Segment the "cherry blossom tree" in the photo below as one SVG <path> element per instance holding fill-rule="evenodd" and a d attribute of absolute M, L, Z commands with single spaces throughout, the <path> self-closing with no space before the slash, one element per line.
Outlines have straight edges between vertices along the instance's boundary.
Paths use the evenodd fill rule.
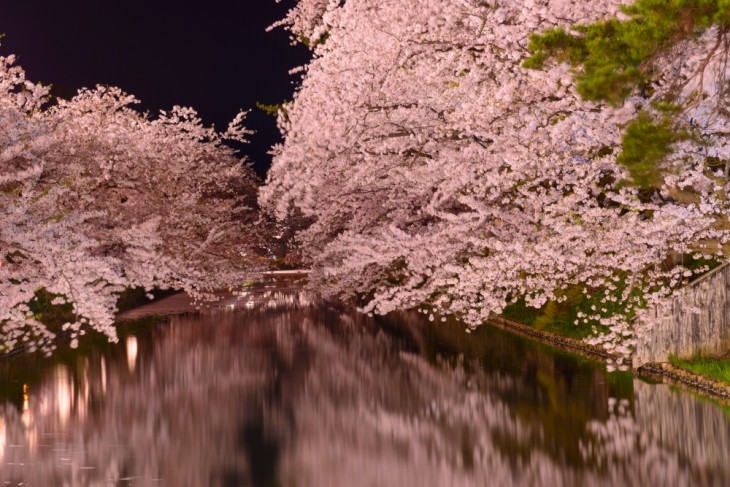
<path fill-rule="evenodd" d="M 0 350 L 11 350 L 24 346 L 51 351 L 56 330 L 50 330 L 32 310 L 39 289 L 55 297 L 52 304 L 67 307 L 72 318 L 63 326 L 75 345 L 77 336 L 92 328 L 115 339 L 114 316 L 119 293 L 128 287 L 177 288 L 197 293 L 241 283 L 249 273 L 262 269 L 262 248 L 266 245 L 264 234 L 253 224 L 257 218 L 256 193 L 258 182 L 252 170 L 223 143 L 224 139 L 244 141 L 249 132 L 243 126 L 245 113 L 241 113 L 223 134 L 203 125 L 193 109 L 176 107 L 153 118 L 132 108 L 138 100 L 116 88 L 82 89 L 72 100 L 51 100 L 46 88 L 28 81 L 12 56 L 0 58 L 0 257 Z"/>
<path fill-rule="evenodd" d="M 566 289 L 576 286 L 601 300 L 578 320 L 595 331 L 593 342 L 627 355 L 632 345 L 630 321 L 641 309 L 659 302 L 704 266 L 666 266 L 666 256 L 690 254 L 695 257 L 721 254 L 727 240 L 727 177 L 707 160 L 730 161 L 728 112 L 718 100 L 728 83 L 727 51 L 713 48 L 723 35 L 715 25 L 697 33 L 655 57 L 652 91 L 635 89 L 620 103 L 582 99 L 575 86 L 575 68 L 550 60 L 538 71 L 521 66 L 531 56 L 529 35 L 552 28 L 623 16 L 619 1 L 522 0 L 513 2 L 460 0 L 349 0 L 345 2 L 301 1 L 283 22 L 298 37 L 316 38 L 313 61 L 306 67 L 302 87 L 278 115 L 285 142 L 276 148 L 274 163 L 259 200 L 282 218 L 295 208 L 315 222 L 299 235 L 313 269 L 312 284 L 326 295 L 361 299 L 364 312 L 385 313 L 395 309 L 422 306 L 433 320 L 440 314 L 457 314 L 472 328 L 521 298 L 534 307 L 566 299 Z M 686 118 L 700 128 L 701 136 L 668 141 L 672 149 L 663 162 L 666 177 L 650 191 L 633 185 L 627 165 L 619 163 L 628 125 L 642 116 L 661 117 L 656 101 L 676 86 L 676 79 L 684 79 L 683 97 L 692 102 Z"/>

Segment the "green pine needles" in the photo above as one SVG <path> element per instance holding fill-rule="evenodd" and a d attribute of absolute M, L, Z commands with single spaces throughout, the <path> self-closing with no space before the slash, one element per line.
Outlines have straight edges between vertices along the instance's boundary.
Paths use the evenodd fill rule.
<path fill-rule="evenodd" d="M 725 33 L 730 25 L 730 0 L 637 0 L 633 5 L 621 7 L 622 12 L 628 16 L 627 20 L 610 19 L 586 25 L 575 25 L 568 31 L 561 27 L 550 29 L 541 34 L 531 34 L 529 45 L 530 56 L 522 66 L 540 70 L 548 59 L 569 63 L 573 66 L 577 91 L 583 99 L 607 103 L 614 106 L 620 105 L 635 90 L 648 91 L 655 61 L 658 55 L 675 44 L 697 34 L 713 25 L 718 25 Z M 635 185 L 645 187 L 660 184 L 662 179 L 656 167 L 671 151 L 672 144 L 686 137 L 685 133 L 677 129 L 676 116 L 682 109 L 663 110 L 655 106 L 662 113 L 658 121 L 643 110 L 637 118 L 628 124 L 623 140 L 623 150 L 617 161 L 628 168 Z M 675 100 L 668 100 L 667 106 L 673 106 Z"/>
<path fill-rule="evenodd" d="M 524 63 L 526 68 L 541 69 L 547 59 L 553 58 L 561 62 L 568 62 L 583 69 L 575 74 L 577 91 L 585 100 L 602 101 L 615 105 L 620 104 L 636 88 L 646 81 L 654 58 L 661 51 L 716 23 L 726 26 L 730 23 L 730 0 L 638 0 L 634 5 L 622 7 L 622 12 L 631 17 L 625 21 L 612 19 L 591 24 L 572 26 L 573 34 L 560 27 L 548 30 L 542 34 L 531 34 L 529 48 L 531 55 Z"/>
<path fill-rule="evenodd" d="M 670 154 L 674 143 L 686 137 L 685 133 L 675 130 L 671 116 L 665 115 L 658 121 L 642 110 L 638 116 L 627 125 L 622 141 L 622 151 L 617 158 L 617 163 L 623 165 L 628 169 L 634 184 L 643 188 L 660 186 L 662 182 L 661 172 L 656 170 L 658 164 Z"/>

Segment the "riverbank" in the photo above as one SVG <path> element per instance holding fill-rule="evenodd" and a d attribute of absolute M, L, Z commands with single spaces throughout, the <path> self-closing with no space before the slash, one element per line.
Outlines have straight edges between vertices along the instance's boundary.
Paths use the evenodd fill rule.
<path fill-rule="evenodd" d="M 541 329 L 514 321 L 503 317 L 493 317 L 487 322 L 491 325 L 511 332 L 521 336 L 539 341 L 576 354 L 589 358 L 606 362 L 612 359 L 620 358 L 611 354 L 601 347 L 594 346 L 577 339 Z"/>
<path fill-rule="evenodd" d="M 714 379 L 705 375 L 701 375 L 681 367 L 668 363 L 651 363 L 640 366 L 635 372 L 635 375 L 657 379 L 696 392 L 709 396 L 726 404 L 730 404 L 730 385 Z"/>
<path fill-rule="evenodd" d="M 707 396 L 726 404 L 730 404 L 730 384 L 705 375 L 694 372 L 678 365 L 666 362 L 645 364 L 638 368 L 632 370 L 635 376 L 658 380 Z M 620 356 L 611 354 L 605 350 L 576 339 L 549 331 L 543 330 L 502 317 L 494 317 L 489 320 L 488 324 L 521 336 L 588 358 L 608 363 L 610 361 L 618 360 Z"/>

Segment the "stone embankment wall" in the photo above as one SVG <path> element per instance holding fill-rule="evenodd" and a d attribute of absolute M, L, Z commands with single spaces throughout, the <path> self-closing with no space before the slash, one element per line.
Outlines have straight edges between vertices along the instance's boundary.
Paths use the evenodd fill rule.
<path fill-rule="evenodd" d="M 651 311 L 648 320 L 654 324 L 648 327 L 643 324 L 637 328 L 637 346 L 632 360 L 635 368 L 649 362 L 666 362 L 671 353 L 683 358 L 688 358 L 698 353 L 725 354 L 730 348 L 730 265 L 724 264 L 681 290 L 666 305 Z"/>

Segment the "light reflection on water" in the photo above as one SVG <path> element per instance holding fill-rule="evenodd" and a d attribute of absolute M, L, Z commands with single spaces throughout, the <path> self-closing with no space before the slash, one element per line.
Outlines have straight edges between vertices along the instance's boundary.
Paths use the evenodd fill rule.
<path fill-rule="evenodd" d="M 126 351 L 129 370 L 132 374 L 134 372 L 136 365 L 137 356 L 138 352 L 138 345 L 136 336 L 132 335 L 126 337 L 125 344 L 126 342 Z"/>
<path fill-rule="evenodd" d="M 602 366 L 485 327 L 467 336 L 457 324 L 432 324 L 416 313 L 373 320 L 339 305 L 314 301 L 292 289 L 267 288 L 220 301 L 218 308 L 200 315 L 186 314 L 171 317 L 168 322 L 132 327 L 117 345 L 98 345 L 41 367 L 31 358 L 0 364 L 0 482 L 41 486 L 70 485 L 268 486 L 631 485 L 727 485 L 730 481 L 730 423 L 725 409 L 661 385 L 648 384 L 621 373 L 607 374 Z"/>

